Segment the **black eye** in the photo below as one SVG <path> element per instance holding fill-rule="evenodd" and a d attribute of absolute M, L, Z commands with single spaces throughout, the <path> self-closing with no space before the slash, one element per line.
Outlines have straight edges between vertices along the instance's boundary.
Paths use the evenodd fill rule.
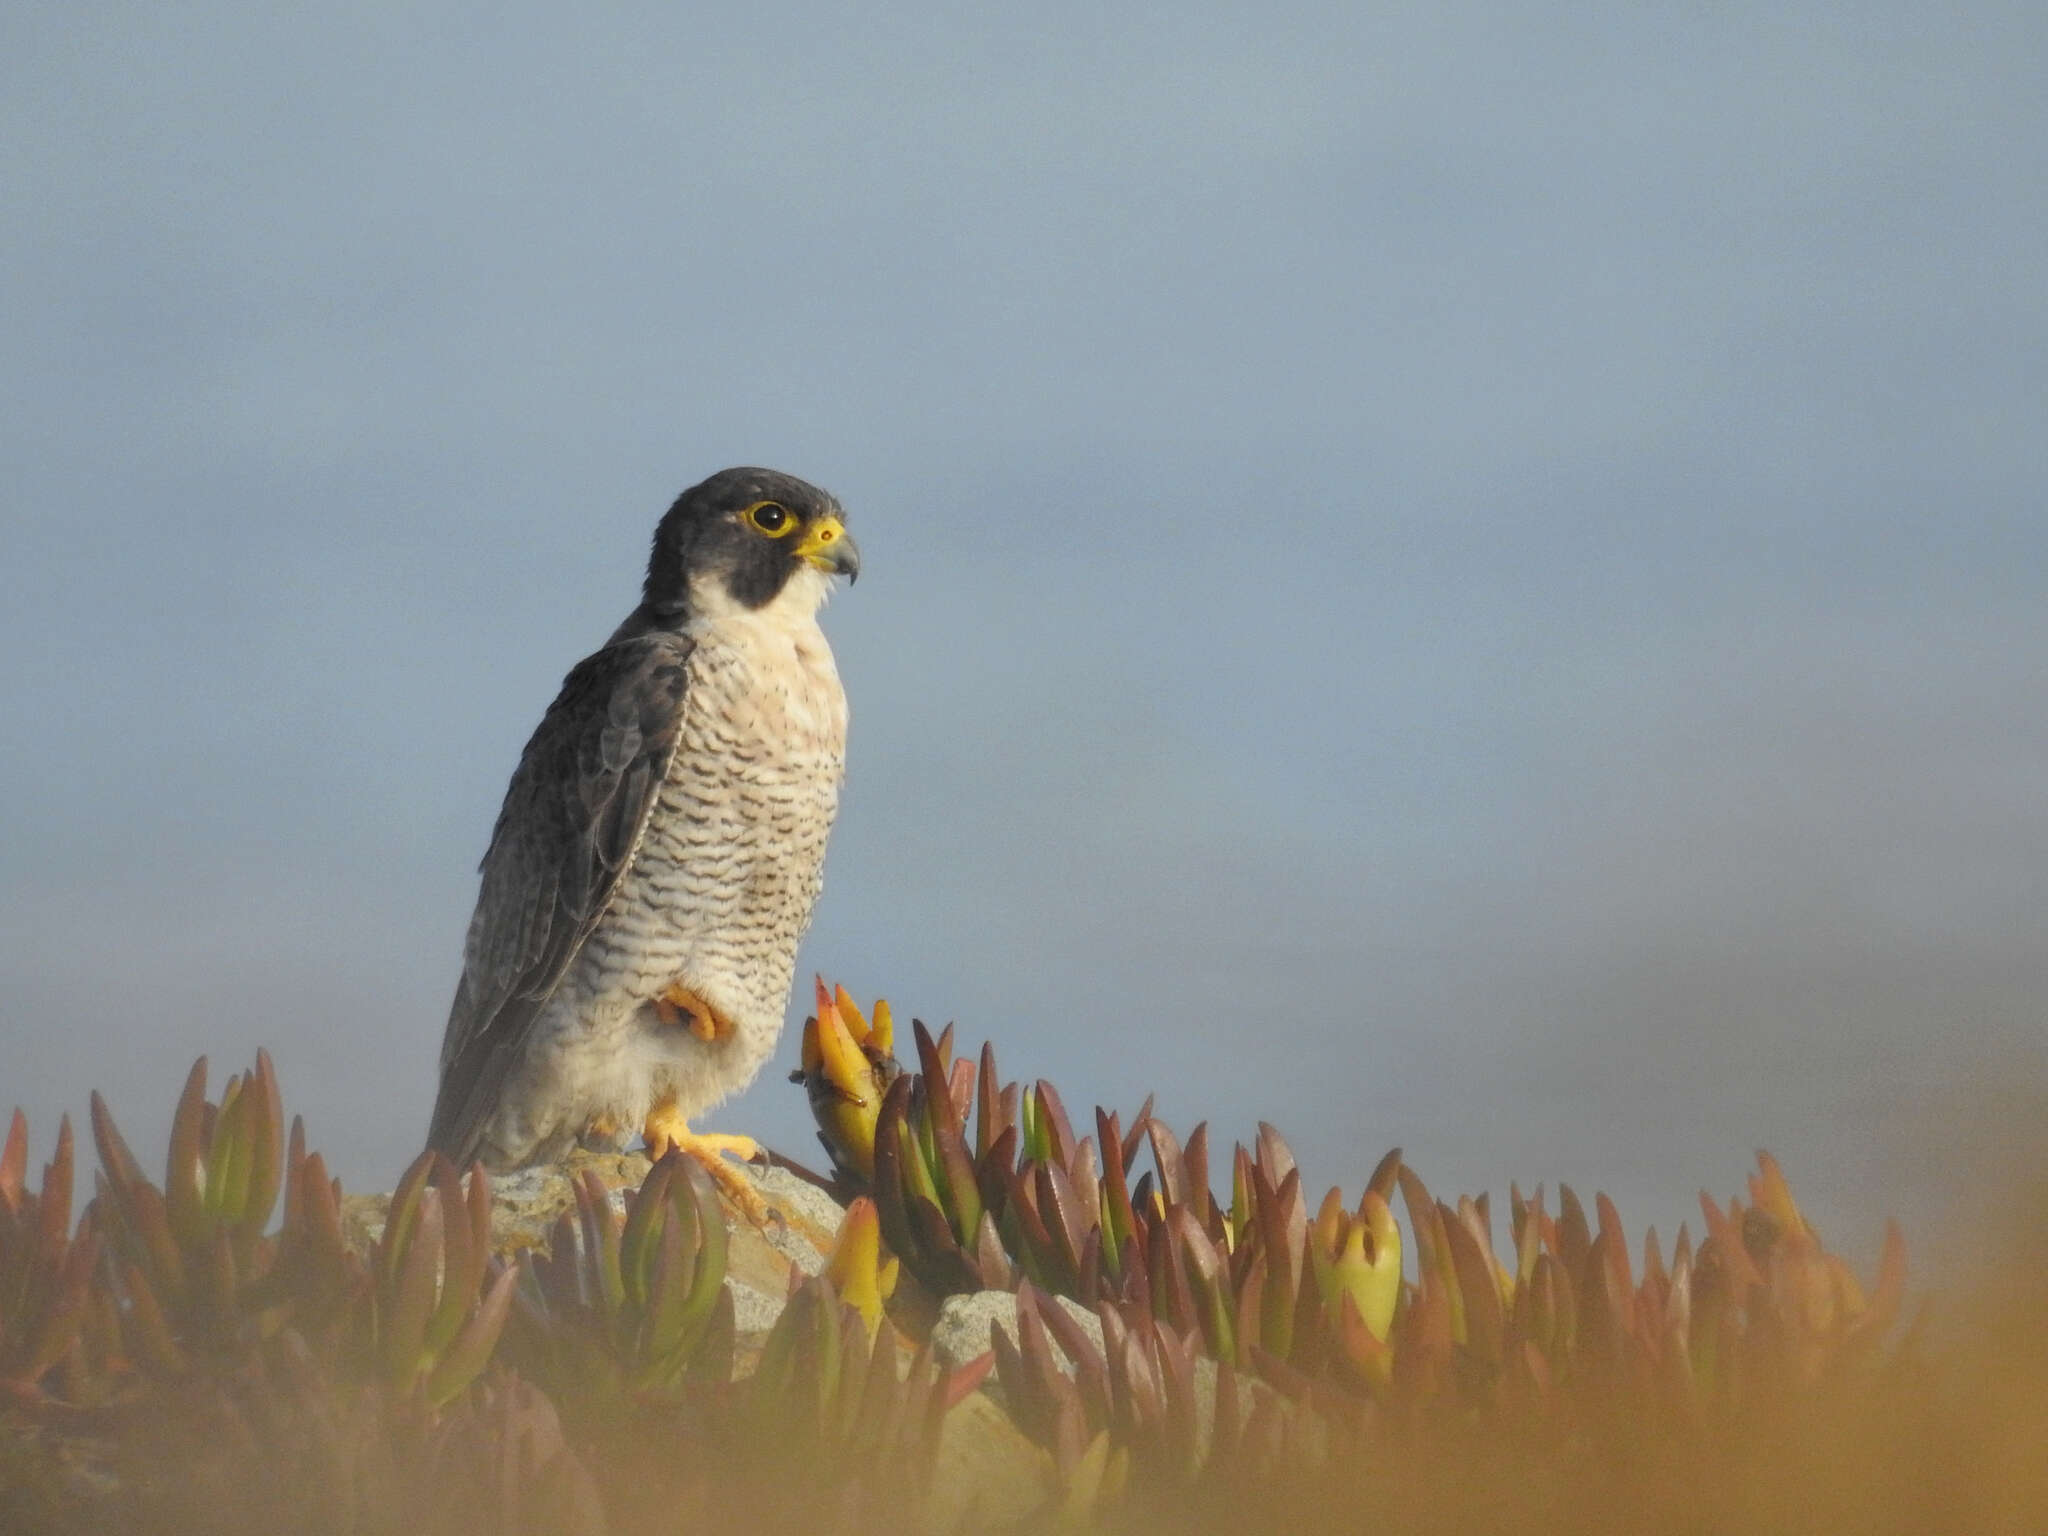
<path fill-rule="evenodd" d="M 748 508 L 745 515 L 748 521 L 760 531 L 772 537 L 780 536 L 792 527 L 792 516 L 784 507 L 772 502 L 763 502 Z"/>

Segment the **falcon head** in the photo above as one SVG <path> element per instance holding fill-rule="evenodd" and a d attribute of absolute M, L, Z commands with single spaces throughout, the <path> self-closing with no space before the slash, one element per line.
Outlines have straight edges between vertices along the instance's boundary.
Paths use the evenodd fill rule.
<path fill-rule="evenodd" d="M 736 608 L 755 612 L 781 600 L 811 613 L 825 597 L 834 574 L 856 579 L 859 569 L 859 549 L 845 527 L 844 514 L 834 496 L 806 482 L 773 470 L 743 467 L 724 470 L 682 493 L 657 525 L 645 586 L 645 605 L 656 612 L 709 614 Z"/>

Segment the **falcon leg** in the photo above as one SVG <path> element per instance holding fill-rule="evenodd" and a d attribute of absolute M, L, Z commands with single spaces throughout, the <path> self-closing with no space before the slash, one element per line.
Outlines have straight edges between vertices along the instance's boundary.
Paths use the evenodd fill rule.
<path fill-rule="evenodd" d="M 706 1000 L 676 981 L 652 1001 L 657 1018 L 667 1027 L 685 1027 L 699 1040 L 710 1043 L 728 1039 L 736 1031 L 733 1022 Z"/>
<path fill-rule="evenodd" d="M 697 1132 L 691 1129 L 678 1109 L 672 1092 L 656 1103 L 649 1112 L 643 1130 L 648 1156 L 657 1161 L 671 1148 L 677 1148 L 703 1165 L 725 1197 L 757 1227 L 766 1226 L 772 1218 L 771 1211 L 756 1185 L 726 1158 L 750 1161 L 761 1156 L 761 1149 L 755 1139 L 742 1135 Z"/>

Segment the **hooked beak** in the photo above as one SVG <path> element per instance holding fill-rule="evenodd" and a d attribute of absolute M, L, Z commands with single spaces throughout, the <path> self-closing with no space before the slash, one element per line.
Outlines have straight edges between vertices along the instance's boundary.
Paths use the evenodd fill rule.
<path fill-rule="evenodd" d="M 859 548 L 838 516 L 826 516 L 811 525 L 795 552 L 797 557 L 830 574 L 844 574 L 850 582 L 856 581 L 860 567 Z"/>

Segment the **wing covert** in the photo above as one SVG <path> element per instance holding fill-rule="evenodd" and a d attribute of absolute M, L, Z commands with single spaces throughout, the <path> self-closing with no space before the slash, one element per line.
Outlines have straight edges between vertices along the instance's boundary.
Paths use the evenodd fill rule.
<path fill-rule="evenodd" d="M 507 790 L 481 869 L 479 898 L 466 938 L 464 971 L 449 1018 L 441 1055 L 441 1081 L 429 1143 L 464 1160 L 532 1019 L 559 983 L 631 861 L 673 756 L 683 717 L 690 640 L 671 631 L 655 631 L 611 644 L 575 666 L 527 744 Z"/>

